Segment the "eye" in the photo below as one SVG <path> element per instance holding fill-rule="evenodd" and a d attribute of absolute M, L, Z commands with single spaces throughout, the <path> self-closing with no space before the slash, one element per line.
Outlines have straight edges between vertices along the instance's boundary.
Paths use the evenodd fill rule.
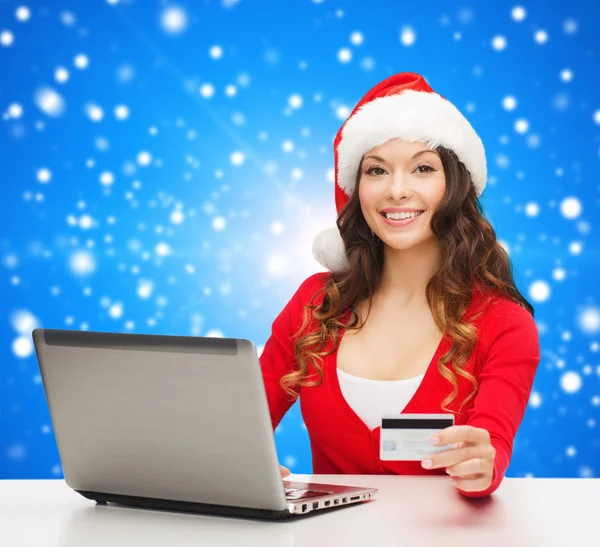
<path fill-rule="evenodd" d="M 435 169 L 429 165 L 423 164 L 424 165 L 420 165 L 415 169 L 420 171 L 419 172 L 419 173 L 424 174 L 424 173 L 436 171 L 436 169 Z M 424 168 L 428 169 L 426 170 L 428 171 L 422 171 L 420 170 Z"/>
<path fill-rule="evenodd" d="M 382 168 L 378 166 L 373 166 L 371 167 L 364 172 L 369 175 L 374 173 L 373 172 L 376 170 L 383 171 L 382 175 L 386 171 Z"/>

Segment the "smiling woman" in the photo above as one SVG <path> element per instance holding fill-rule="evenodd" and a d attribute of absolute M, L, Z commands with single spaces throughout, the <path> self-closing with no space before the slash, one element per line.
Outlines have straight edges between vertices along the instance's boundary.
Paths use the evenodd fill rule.
<path fill-rule="evenodd" d="M 396 139 L 392 139 L 374 149 L 362 159 L 358 177 L 359 199 L 362 213 L 371 230 L 387 243 L 392 249 L 404 249 L 424 242 L 435 237 L 430 228 L 428 213 L 436 210 L 444 195 L 446 188 L 446 181 L 443 165 L 439 153 L 422 143 L 412 143 Z M 410 194 L 410 200 L 402 200 L 405 194 Z M 387 225 L 398 230 L 386 229 Z"/>
<path fill-rule="evenodd" d="M 338 133 L 334 142 L 336 227 L 318 235 L 313 245 L 314 256 L 328 271 L 306 279 L 273 323 L 273 331 L 262 352 L 261 363 L 274 429 L 298 396 L 311 443 L 314 473 L 451 474 L 460 492 L 473 497 L 487 496 L 499 486 L 510 461 L 514 437 L 520 426 L 539 361 L 539 343 L 532 308 L 515 286 L 510 261 L 478 201 L 487 177 L 484 147 L 471 125 L 451 103 L 433 91 L 420 75 L 401 72 L 379 83 L 362 99 Z M 382 415 L 453 413 L 455 425 L 439 432 L 435 437 L 455 446 L 421 462 L 392 461 L 379 457 Z"/>

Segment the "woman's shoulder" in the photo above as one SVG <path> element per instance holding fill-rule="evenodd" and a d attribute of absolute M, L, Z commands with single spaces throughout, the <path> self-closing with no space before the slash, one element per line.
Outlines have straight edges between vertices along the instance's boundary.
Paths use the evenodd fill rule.
<path fill-rule="evenodd" d="M 310 275 L 293 288 L 289 293 L 287 307 L 299 310 L 302 310 L 305 305 L 310 303 L 315 295 L 322 289 L 324 288 L 332 272 L 326 271 L 328 272 L 320 272 Z"/>
<path fill-rule="evenodd" d="M 294 298 L 305 304 L 309 303 L 316 294 L 325 287 L 326 283 L 331 276 L 331 272 L 327 271 L 323 272 L 318 272 L 311 275 L 302 281 L 298 287 L 294 296 Z"/>
<path fill-rule="evenodd" d="M 332 274 L 328 271 L 313 274 L 306 278 L 298 285 L 289 299 L 282 313 L 282 314 L 300 321 L 303 316 L 305 308 L 311 304 L 318 305 L 324 296 L 324 290 L 317 299 L 313 298 L 325 287 L 327 281 Z"/>
<path fill-rule="evenodd" d="M 478 286 L 473 292 L 472 306 L 475 312 L 479 312 L 481 319 L 486 322 L 492 321 L 505 320 L 511 321 L 514 320 L 527 321 L 533 319 L 532 314 L 525 307 L 508 296 L 494 291 L 490 289 Z"/>
<path fill-rule="evenodd" d="M 476 321 L 478 325 L 478 330 L 483 342 L 491 342 L 504 334 L 511 338 L 519 339 L 523 337 L 537 339 L 538 334 L 537 327 L 532 314 L 522 305 L 509 297 L 487 289 L 482 289 L 474 293 L 473 303 L 474 313 L 478 312 Z"/>

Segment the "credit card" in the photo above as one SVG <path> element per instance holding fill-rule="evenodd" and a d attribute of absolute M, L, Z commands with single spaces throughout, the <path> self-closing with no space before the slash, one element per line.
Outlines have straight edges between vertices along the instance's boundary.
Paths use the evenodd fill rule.
<path fill-rule="evenodd" d="M 430 444 L 430 440 L 433 435 L 441 430 L 454 425 L 454 414 L 438 413 L 440 414 L 412 414 L 386 415 L 382 417 L 380 445 L 380 460 L 419 461 L 432 454 L 454 448 L 453 444 L 434 446 Z"/>

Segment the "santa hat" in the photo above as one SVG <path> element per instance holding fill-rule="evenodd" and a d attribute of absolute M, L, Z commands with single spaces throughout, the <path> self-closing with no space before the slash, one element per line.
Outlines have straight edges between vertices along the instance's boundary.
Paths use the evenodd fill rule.
<path fill-rule="evenodd" d="M 425 142 L 432 148 L 441 145 L 452 150 L 469 171 L 477 194 L 481 194 L 485 186 L 487 175 L 485 151 L 481 140 L 471 125 L 455 106 L 442 96 L 434 92 L 421 75 L 404 71 L 389 77 L 376 85 L 362 98 L 338 132 L 334 141 L 335 185 L 335 201 L 338 215 L 349 200 L 354 188 L 361 159 L 365 153 L 391 139 L 398 138 L 413 142 Z M 312 250 L 315 259 L 329 271 L 342 271 L 348 267 L 344 244 L 337 225 L 318 234 L 313 243 Z"/>

